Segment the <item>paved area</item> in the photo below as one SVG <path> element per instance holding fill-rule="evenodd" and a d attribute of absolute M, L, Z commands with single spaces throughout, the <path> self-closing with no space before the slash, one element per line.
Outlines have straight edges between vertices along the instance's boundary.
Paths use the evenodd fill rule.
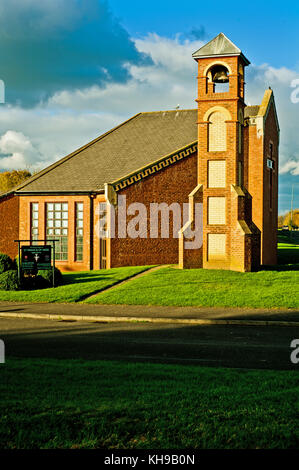
<path fill-rule="evenodd" d="M 299 337 L 299 327 L 294 328 L 271 326 L 194 325 L 146 323 L 94 323 L 78 321 L 70 321 L 0 318 L 0 338 L 5 342 L 6 358 L 13 357 L 66 358 L 73 359 L 94 360 L 98 359 L 179 364 L 193 364 L 201 366 L 246 368 L 261 369 L 299 370 L 299 364 L 295 365 L 290 360 L 291 349 L 290 345 L 292 340 Z"/>
<path fill-rule="evenodd" d="M 72 304 L 46 304 L 40 303 L 32 304 L 17 302 L 0 302 L 0 316 L 43 318 L 53 319 L 57 318 L 69 320 L 110 321 L 137 321 L 162 322 L 176 322 L 202 324 L 246 324 L 250 325 L 259 324 L 271 324 L 278 321 L 277 325 L 285 325 L 289 324 L 292 326 L 299 325 L 299 309 L 260 309 L 218 308 L 179 307 L 120 305 L 98 305 L 74 303 Z"/>

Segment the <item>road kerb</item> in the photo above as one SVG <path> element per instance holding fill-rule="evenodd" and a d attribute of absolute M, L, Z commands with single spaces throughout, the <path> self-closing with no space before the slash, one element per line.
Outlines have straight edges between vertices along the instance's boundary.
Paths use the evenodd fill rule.
<path fill-rule="evenodd" d="M 249 320 L 213 319 L 182 318 L 164 317 L 143 317 L 121 316 L 100 316 L 82 315 L 38 314 L 24 313 L 20 314 L 14 313 L 0 312 L 0 317 L 11 318 L 34 319 L 44 319 L 60 321 L 81 321 L 105 323 L 125 322 L 144 323 L 171 323 L 180 324 L 203 325 L 228 325 L 251 326 L 286 326 L 288 327 L 293 326 L 299 327 L 299 321 L 261 320 Z"/>

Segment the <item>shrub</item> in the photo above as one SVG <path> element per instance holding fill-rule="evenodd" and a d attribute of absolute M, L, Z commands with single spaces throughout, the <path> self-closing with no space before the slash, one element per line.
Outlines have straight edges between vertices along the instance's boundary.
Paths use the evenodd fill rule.
<path fill-rule="evenodd" d="M 0 274 L 0 290 L 12 291 L 20 289 L 19 288 L 19 284 L 17 271 L 13 270 L 9 270 Z"/>
<path fill-rule="evenodd" d="M 0 274 L 1 274 L 7 271 L 13 270 L 15 266 L 14 267 L 14 263 L 12 260 L 8 255 L 1 253 L 0 254 Z"/>
<path fill-rule="evenodd" d="M 53 284 L 53 276 L 52 269 L 48 269 L 50 270 L 39 270 L 37 274 L 43 278 L 48 282 L 48 287 L 51 287 Z M 63 284 L 63 277 L 61 271 L 57 268 L 55 267 L 54 275 L 55 287 Z"/>

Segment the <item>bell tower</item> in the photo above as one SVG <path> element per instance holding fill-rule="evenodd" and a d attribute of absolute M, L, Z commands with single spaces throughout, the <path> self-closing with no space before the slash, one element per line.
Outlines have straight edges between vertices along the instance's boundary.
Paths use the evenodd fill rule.
<path fill-rule="evenodd" d="M 193 58 L 198 62 L 198 129 L 198 183 L 202 189 L 203 217 L 203 234 L 202 267 L 214 269 L 230 269 L 242 271 L 252 270 L 252 242 L 250 196 L 244 187 L 244 115 L 245 67 L 250 63 L 239 49 L 221 32 L 218 36 L 193 54 Z"/>

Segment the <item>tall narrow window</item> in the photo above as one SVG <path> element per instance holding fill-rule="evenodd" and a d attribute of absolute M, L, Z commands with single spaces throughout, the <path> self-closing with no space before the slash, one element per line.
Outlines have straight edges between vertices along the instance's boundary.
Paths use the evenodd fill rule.
<path fill-rule="evenodd" d="M 273 170 L 271 169 L 269 169 L 269 205 L 270 209 L 272 209 L 273 193 Z"/>
<path fill-rule="evenodd" d="M 216 111 L 211 114 L 209 118 L 209 152 L 222 151 L 226 151 L 226 128 L 225 117 L 223 113 Z"/>
<path fill-rule="evenodd" d="M 105 203 L 100 203 L 99 206 L 99 226 L 100 248 L 100 269 L 106 269 L 107 267 L 107 213 L 107 204 Z"/>
<path fill-rule="evenodd" d="M 238 131 L 238 145 L 239 153 L 243 152 L 242 151 L 242 147 L 243 133 L 242 131 L 244 123 L 243 113 L 242 110 L 239 110 L 239 114 Z"/>
<path fill-rule="evenodd" d="M 238 161 L 238 186 L 241 187 L 242 187 L 243 183 L 243 166 L 241 161 Z"/>
<path fill-rule="evenodd" d="M 76 261 L 83 261 L 83 223 L 84 211 L 84 207 L 83 203 L 76 203 L 76 238 L 75 242 L 76 250 L 75 257 Z"/>
<path fill-rule="evenodd" d="M 59 241 L 55 243 L 55 259 L 58 261 L 68 261 L 68 203 L 47 203 L 46 220 L 46 229 L 47 239 L 51 240 L 55 239 Z"/>
<path fill-rule="evenodd" d="M 36 244 L 37 239 L 38 241 L 39 233 L 39 204 L 37 203 L 31 203 L 31 208 L 30 206 L 31 214 L 31 240 L 33 244 Z"/>
<path fill-rule="evenodd" d="M 269 205 L 270 209 L 272 209 L 273 201 L 273 171 L 274 167 L 273 154 L 273 144 L 271 141 L 269 145 L 270 160 L 271 162 L 269 166 Z"/>

